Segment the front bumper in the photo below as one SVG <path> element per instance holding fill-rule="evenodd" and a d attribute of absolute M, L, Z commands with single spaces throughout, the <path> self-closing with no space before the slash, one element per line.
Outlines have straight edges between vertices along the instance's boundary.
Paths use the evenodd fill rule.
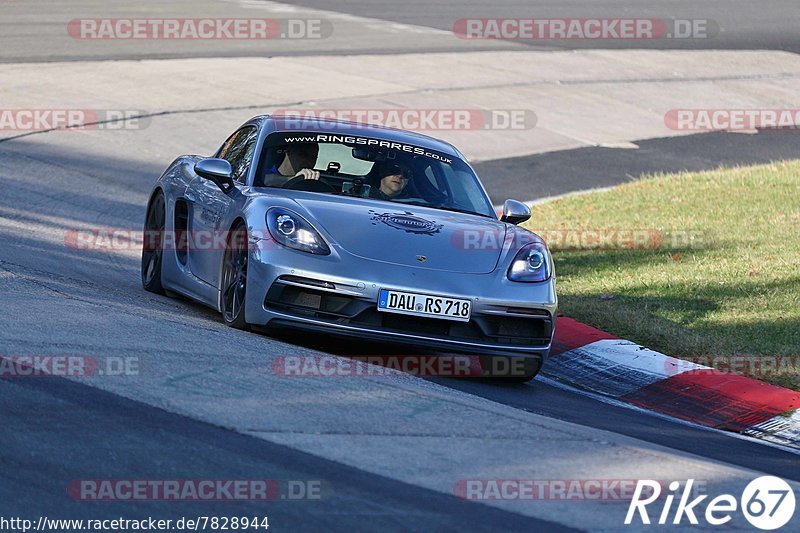
<path fill-rule="evenodd" d="M 543 360 L 549 355 L 554 329 L 557 304 L 553 280 L 541 283 L 509 283 L 502 270 L 487 274 L 462 274 L 389 264 L 348 255 L 340 249 L 332 256 L 320 257 L 275 246 L 252 252 L 248 274 L 246 314 L 248 323 L 279 329 L 301 329 L 357 338 L 481 355 L 519 355 Z M 472 315 L 469 323 L 433 318 L 416 317 L 377 311 L 378 292 L 383 288 L 472 299 Z"/>

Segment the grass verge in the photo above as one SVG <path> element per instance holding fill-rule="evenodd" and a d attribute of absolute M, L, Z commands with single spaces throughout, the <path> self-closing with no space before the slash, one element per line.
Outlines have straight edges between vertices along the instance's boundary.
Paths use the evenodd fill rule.
<path fill-rule="evenodd" d="M 603 192 L 567 197 L 534 206 L 527 227 L 543 236 L 554 253 L 561 313 L 660 352 L 800 390 L 800 161 L 785 161 L 766 165 L 647 177 Z"/>

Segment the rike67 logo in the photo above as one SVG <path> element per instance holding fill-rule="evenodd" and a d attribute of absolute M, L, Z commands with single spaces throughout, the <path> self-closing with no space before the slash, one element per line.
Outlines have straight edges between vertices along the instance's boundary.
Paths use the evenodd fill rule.
<path fill-rule="evenodd" d="M 775 530 L 787 524 L 793 517 L 796 503 L 793 489 L 787 482 L 780 478 L 772 476 L 762 476 L 752 481 L 746 486 L 739 499 L 730 494 L 722 494 L 705 503 L 704 512 L 701 505 L 709 496 L 704 494 L 691 499 L 694 479 L 687 480 L 681 492 L 681 483 L 677 481 L 671 482 L 668 487 L 669 492 L 663 498 L 661 485 L 658 481 L 648 480 L 638 480 L 624 523 L 630 525 L 638 520 L 643 524 L 650 525 L 651 520 L 660 525 L 671 523 L 675 525 L 682 524 L 684 519 L 694 526 L 699 524 L 698 516 L 704 519 L 707 524 L 713 526 L 721 526 L 731 521 L 736 513 L 741 512 L 749 524 L 760 530 Z M 659 502 L 649 510 L 658 512 L 651 518 L 647 506 Z M 677 498 L 678 502 L 673 512 L 673 504 Z"/>

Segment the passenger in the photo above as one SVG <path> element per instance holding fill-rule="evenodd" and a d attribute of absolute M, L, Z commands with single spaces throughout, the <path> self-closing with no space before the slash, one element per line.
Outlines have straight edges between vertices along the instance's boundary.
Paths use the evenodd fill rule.
<path fill-rule="evenodd" d="M 313 168 L 319 155 L 319 145 L 314 142 L 305 144 L 287 147 L 282 162 L 267 170 L 264 180 L 264 186 L 280 187 L 284 185 L 294 178 L 301 176 L 309 180 L 319 180 L 321 174 Z"/>
<path fill-rule="evenodd" d="M 401 164 L 389 164 L 381 174 L 382 176 L 379 186 L 372 189 L 370 195 L 373 198 L 384 200 L 390 200 L 400 195 L 405 189 L 413 175 L 410 168 Z"/>

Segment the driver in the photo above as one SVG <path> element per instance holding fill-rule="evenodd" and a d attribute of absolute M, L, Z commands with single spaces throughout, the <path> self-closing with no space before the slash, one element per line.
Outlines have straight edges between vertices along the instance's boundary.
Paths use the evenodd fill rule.
<path fill-rule="evenodd" d="M 314 170 L 314 166 L 317 160 L 319 152 L 319 145 L 316 143 L 308 143 L 299 145 L 293 145 L 286 148 L 283 160 L 280 164 L 277 164 L 268 170 L 264 178 L 264 186 L 280 187 L 297 177 L 302 177 L 309 180 L 319 180 L 320 176 L 319 172 Z"/>
<path fill-rule="evenodd" d="M 370 197 L 383 200 L 390 200 L 400 195 L 405 189 L 412 176 L 412 172 L 410 168 L 401 164 L 390 164 L 385 168 L 381 174 L 382 178 L 378 187 L 372 189 Z"/>

